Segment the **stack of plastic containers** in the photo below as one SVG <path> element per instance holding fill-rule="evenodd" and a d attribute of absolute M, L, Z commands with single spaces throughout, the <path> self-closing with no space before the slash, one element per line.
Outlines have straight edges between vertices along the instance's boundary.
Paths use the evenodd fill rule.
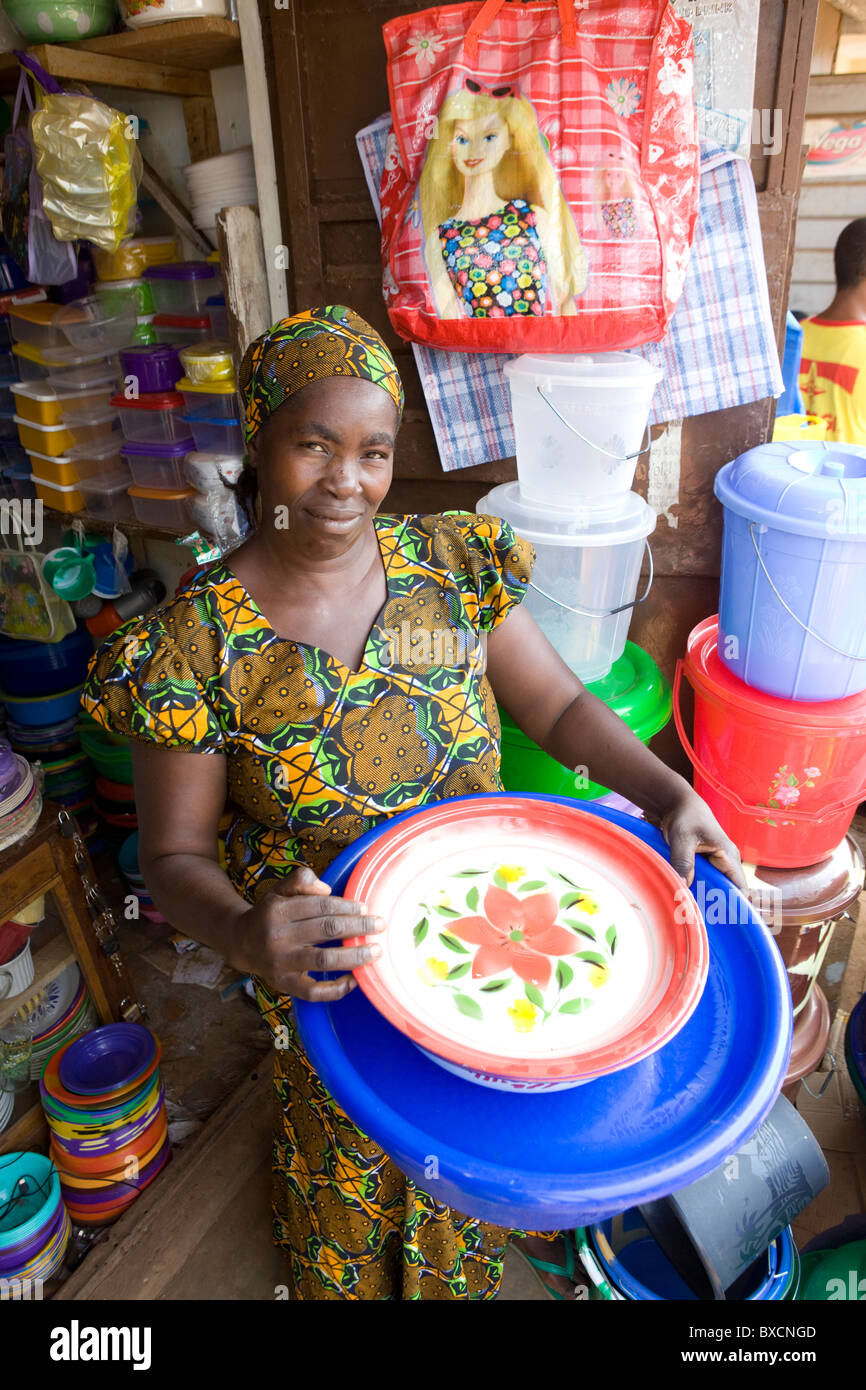
<path fill-rule="evenodd" d="M 206 339 L 211 333 L 207 300 L 221 289 L 218 266 L 206 261 L 191 261 L 150 265 L 144 272 L 144 280 L 151 292 L 155 311 L 153 326 L 157 341 L 181 346 Z"/>
<path fill-rule="evenodd" d="M 195 440 L 195 449 L 188 454 L 184 466 L 184 478 L 193 490 L 187 500 L 188 514 L 193 525 L 212 536 L 222 545 L 238 541 L 246 531 L 246 524 L 238 504 L 234 488 L 243 467 L 244 442 L 233 362 L 226 342 L 210 341 L 199 346 L 191 345 L 181 351 L 180 358 L 186 374 L 176 385 L 184 400 L 185 420 Z"/>
<path fill-rule="evenodd" d="M 122 458 L 127 502 L 136 517 L 146 524 L 182 529 L 187 521 L 182 494 L 187 492 L 182 473 L 183 459 L 195 444 L 183 419 L 184 399 L 174 388 L 182 372 L 176 348 L 168 344 L 156 344 L 148 347 L 135 347 L 123 352 L 121 358 L 124 387 L 112 402 L 120 415 L 123 436 Z"/>
<path fill-rule="evenodd" d="M 178 248 L 174 236 L 131 238 L 121 243 L 116 253 L 94 248 L 94 263 L 98 278 L 93 288 L 96 295 L 110 303 L 132 303 L 136 316 L 136 328 L 130 342 L 146 346 L 158 340 L 154 324 L 155 307 L 150 286 L 143 276 L 148 267 L 175 261 L 178 255 Z"/>
<path fill-rule="evenodd" d="M 637 355 L 620 352 L 579 355 L 522 356 L 507 364 L 515 431 L 518 482 L 499 485 L 477 503 L 476 511 L 504 519 L 536 549 L 536 563 L 525 604 L 568 666 L 648 739 L 666 723 L 670 712 L 670 687 L 649 657 L 634 646 L 626 654 L 626 642 L 649 538 L 657 523 L 654 511 L 631 489 L 638 456 L 644 446 L 650 406 L 660 373 Z M 602 795 L 607 789 L 558 765 L 507 721 L 504 733 L 503 777 L 508 790 L 551 790 L 588 799 Z"/>
<path fill-rule="evenodd" d="M 866 584 L 866 449 L 852 445 L 791 441 L 760 445 L 723 467 L 715 479 L 715 491 L 724 508 L 720 613 L 695 627 L 689 638 L 686 657 L 678 666 L 674 700 L 678 733 L 695 770 L 695 785 L 742 854 L 758 906 L 778 929 L 797 925 L 813 937 L 804 951 L 800 930 L 790 934 L 782 951 L 790 974 L 807 972 L 811 988 L 798 996 L 789 1085 L 813 1069 L 821 1059 L 830 1029 L 829 1008 L 814 982 L 835 921 L 862 885 L 862 861 L 845 837 L 857 806 L 866 794 L 866 629 L 863 622 L 863 595 Z M 694 690 L 694 733 L 690 741 L 679 708 L 679 685 L 684 675 Z"/>

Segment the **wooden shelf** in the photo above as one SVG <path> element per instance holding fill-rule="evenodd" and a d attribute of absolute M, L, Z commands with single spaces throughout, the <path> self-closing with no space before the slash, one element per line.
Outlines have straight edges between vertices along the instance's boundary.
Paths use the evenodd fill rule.
<path fill-rule="evenodd" d="M 23 993 L 0 1001 L 0 1026 L 7 1022 L 27 1000 L 31 998 L 76 961 L 76 955 L 65 932 L 61 931 L 44 946 L 34 953 L 33 959 L 34 969 L 34 980 Z"/>
<path fill-rule="evenodd" d="M 46 71 L 60 81 L 92 84 L 189 97 L 211 98 L 210 69 L 240 65 L 242 60 L 239 24 L 224 19 L 204 18 L 174 21 L 137 31 L 126 31 L 79 43 L 34 45 L 26 50 Z M 0 91 L 15 91 L 20 69 L 13 53 L 0 54 Z"/>
<path fill-rule="evenodd" d="M 146 525 L 137 520 L 123 520 L 115 522 L 104 518 L 92 516 L 85 511 L 71 513 L 58 511 L 46 505 L 45 511 L 52 519 L 70 526 L 74 520 L 81 520 L 87 529 L 110 535 L 116 525 L 127 535 L 171 541 L 176 541 L 191 533 L 190 528 L 175 530 L 171 528 Z"/>

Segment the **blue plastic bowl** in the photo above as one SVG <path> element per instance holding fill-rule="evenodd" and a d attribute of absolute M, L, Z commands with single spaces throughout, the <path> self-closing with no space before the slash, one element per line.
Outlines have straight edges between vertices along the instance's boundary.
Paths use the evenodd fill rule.
<path fill-rule="evenodd" d="M 52 1218 L 61 1202 L 59 1178 L 51 1160 L 37 1152 L 6 1153 L 0 1165 L 0 1209 L 5 1209 L 9 1200 L 19 1193 L 19 1183 L 24 1180 L 27 1189 L 0 1219 L 0 1249 L 10 1248 L 28 1239 Z"/>
<path fill-rule="evenodd" d="M 93 651 L 93 638 L 82 624 L 66 637 L 54 644 L 35 641 L 23 641 L 0 636 L 0 685 L 11 696 L 29 697 L 50 695 L 65 691 L 84 682 L 89 660 Z"/>
<path fill-rule="evenodd" d="M 9 714 L 15 722 L 33 727 L 52 724 L 69 717 L 79 709 L 83 687 L 82 683 L 56 694 L 27 698 L 16 697 L 0 689 L 0 700 L 5 704 Z"/>

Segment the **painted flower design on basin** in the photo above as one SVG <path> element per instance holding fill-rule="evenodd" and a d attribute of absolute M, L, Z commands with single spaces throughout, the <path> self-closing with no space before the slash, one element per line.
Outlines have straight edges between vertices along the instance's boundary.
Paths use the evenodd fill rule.
<path fill-rule="evenodd" d="M 599 914 L 599 903 L 595 895 L 552 868 L 547 881 L 530 875 L 520 864 L 502 864 L 458 871 L 420 908 L 424 914 L 414 927 L 417 977 L 428 987 L 450 991 L 457 1010 L 468 1018 L 483 1021 L 495 996 L 504 999 L 501 1014 L 516 1033 L 526 1034 L 545 1024 L 555 1014 L 576 1015 L 586 1012 L 611 977 L 618 940 L 617 925 L 597 926 L 592 922 Z"/>

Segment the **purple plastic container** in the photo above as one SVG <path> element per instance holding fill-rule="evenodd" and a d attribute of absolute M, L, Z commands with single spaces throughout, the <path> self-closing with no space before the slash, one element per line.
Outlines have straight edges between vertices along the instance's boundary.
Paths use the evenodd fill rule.
<path fill-rule="evenodd" d="M 172 280 L 176 281 L 214 279 L 216 274 L 214 264 L 203 261 L 188 261 L 159 264 L 148 267 L 143 271 L 143 277 L 149 280 Z"/>
<path fill-rule="evenodd" d="M 149 346 L 140 346 L 128 348 L 120 353 L 121 368 L 124 378 L 131 376 L 137 379 L 140 394 L 173 391 L 177 382 L 185 375 L 179 360 L 178 349 L 166 343 L 157 343 Z"/>
<path fill-rule="evenodd" d="M 152 442 L 124 441 L 121 451 L 123 457 L 129 465 L 134 483 L 139 486 L 161 490 L 186 487 L 182 466 L 185 455 L 195 450 L 195 441 L 190 437 L 178 440 Z"/>

